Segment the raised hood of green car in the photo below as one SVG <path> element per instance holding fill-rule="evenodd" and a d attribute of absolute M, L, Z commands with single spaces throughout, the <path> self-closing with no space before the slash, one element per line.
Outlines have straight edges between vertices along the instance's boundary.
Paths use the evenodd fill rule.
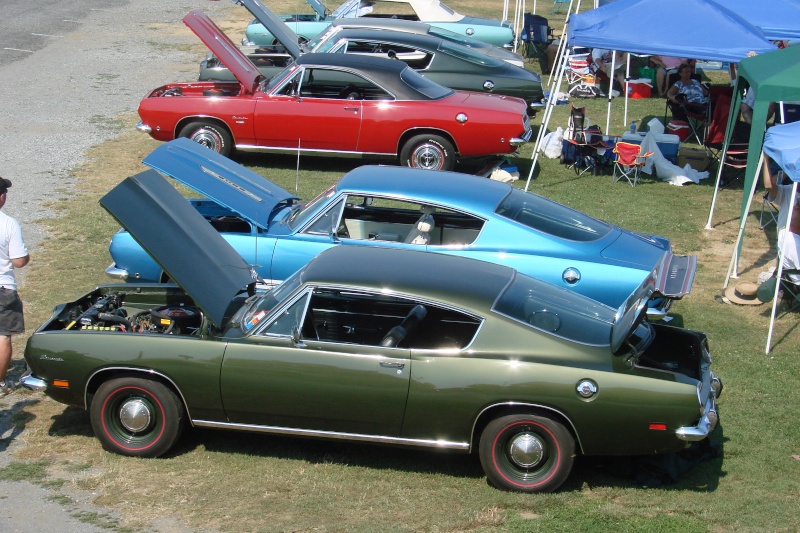
<path fill-rule="evenodd" d="M 149 170 L 127 178 L 100 199 L 100 203 L 133 237 L 155 260 L 174 282 L 181 286 L 212 323 L 221 328 L 235 311 L 233 304 L 235 297 L 244 290 L 250 290 L 257 279 L 255 272 L 233 248 L 165 178 L 153 170 Z"/>
<path fill-rule="evenodd" d="M 144 159 L 143 163 L 185 185 L 202 195 L 235 212 L 244 219 L 264 229 L 268 227 L 271 215 L 278 206 L 291 204 L 297 197 L 254 172 L 198 143 L 185 138 L 179 138 L 159 146 Z"/>
<path fill-rule="evenodd" d="M 261 0 L 239 0 L 240 3 L 245 6 L 258 21 L 266 28 L 295 60 L 303 53 L 298 43 L 298 35 L 288 26 L 273 12 L 262 3 Z M 317 12 L 321 9 L 324 17 L 325 8 L 320 3 L 317 6 L 311 5 Z"/>

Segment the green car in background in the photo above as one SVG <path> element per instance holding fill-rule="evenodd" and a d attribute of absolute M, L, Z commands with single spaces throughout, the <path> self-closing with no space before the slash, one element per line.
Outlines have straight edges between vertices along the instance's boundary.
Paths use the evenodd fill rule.
<path fill-rule="evenodd" d="M 157 172 L 150 170 L 126 179 L 100 200 L 102 205 L 131 233 L 177 285 L 105 285 L 55 309 L 51 318 L 30 337 L 25 353 L 27 369 L 20 382 L 60 402 L 89 410 L 93 430 L 105 449 L 128 456 L 156 457 L 171 451 L 186 423 L 200 427 L 476 452 L 491 483 L 501 489 L 529 492 L 555 491 L 569 475 L 575 455 L 634 455 L 673 452 L 704 438 L 718 425 L 716 399 L 723 386 L 710 369 L 711 359 L 705 334 L 645 321 L 646 307 L 655 287 L 653 278 L 646 279 L 617 310 L 506 267 L 454 256 L 378 247 L 338 246 L 325 251 L 275 289 L 259 292 L 253 270 L 207 221 Z M 416 231 L 427 232 L 423 214 Z"/>

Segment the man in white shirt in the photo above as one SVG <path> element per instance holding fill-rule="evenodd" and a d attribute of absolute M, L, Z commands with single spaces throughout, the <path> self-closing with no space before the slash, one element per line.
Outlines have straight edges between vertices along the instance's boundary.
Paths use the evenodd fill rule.
<path fill-rule="evenodd" d="M 13 391 L 13 385 L 6 382 L 6 374 L 10 365 L 12 356 L 12 348 L 11 335 L 24 332 L 23 306 L 18 294 L 14 269 L 23 267 L 29 263 L 30 257 L 22 237 L 21 227 L 15 219 L 0 211 L 0 397 L 4 396 Z M 9 188 L 12 184 L 10 180 L 0 177 L 0 210 L 5 205 Z"/>
<path fill-rule="evenodd" d="M 769 196 L 769 200 L 779 205 L 778 226 L 778 246 L 780 250 L 786 238 L 783 254 L 783 269 L 800 269 L 800 206 L 795 198 L 795 205 L 790 205 L 793 184 L 782 184 L 784 175 L 783 171 L 777 170 L 771 159 L 767 157 L 764 162 L 762 172 L 764 185 Z M 800 275 L 791 273 L 790 278 L 794 284 L 800 283 Z M 789 234 L 785 234 L 788 228 Z"/>

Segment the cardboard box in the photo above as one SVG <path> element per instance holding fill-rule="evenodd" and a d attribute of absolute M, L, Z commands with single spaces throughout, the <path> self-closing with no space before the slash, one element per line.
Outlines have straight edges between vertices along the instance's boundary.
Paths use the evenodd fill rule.
<path fill-rule="evenodd" d="M 682 147 L 679 151 L 677 165 L 682 168 L 687 164 L 692 168 L 699 171 L 703 171 L 706 170 L 710 162 L 710 157 L 703 149 L 687 148 Z"/>

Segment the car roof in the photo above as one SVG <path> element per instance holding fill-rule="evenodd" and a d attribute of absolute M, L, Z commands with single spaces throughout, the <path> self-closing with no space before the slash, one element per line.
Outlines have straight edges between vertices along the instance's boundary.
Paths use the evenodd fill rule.
<path fill-rule="evenodd" d="M 422 297 L 450 304 L 485 315 L 491 308 L 500 293 L 514 278 L 516 271 L 509 267 L 457 256 L 418 251 L 378 247 L 341 245 L 327 249 L 316 257 L 305 267 L 301 276 L 303 282 L 309 284 L 372 289 Z"/>
<path fill-rule="evenodd" d="M 371 194 L 414 198 L 486 215 L 494 211 L 496 207 L 511 191 L 512 185 L 480 177 L 459 173 L 374 165 L 366 165 L 352 170 L 340 179 L 337 185 L 337 190 L 366 195 Z"/>
<path fill-rule="evenodd" d="M 368 27 L 373 28 L 383 28 L 392 30 L 422 34 L 426 34 L 430 29 L 430 24 L 424 22 L 399 19 L 368 17 L 362 18 L 343 18 L 332 21 L 331 26 L 355 27 L 364 28 Z"/>

